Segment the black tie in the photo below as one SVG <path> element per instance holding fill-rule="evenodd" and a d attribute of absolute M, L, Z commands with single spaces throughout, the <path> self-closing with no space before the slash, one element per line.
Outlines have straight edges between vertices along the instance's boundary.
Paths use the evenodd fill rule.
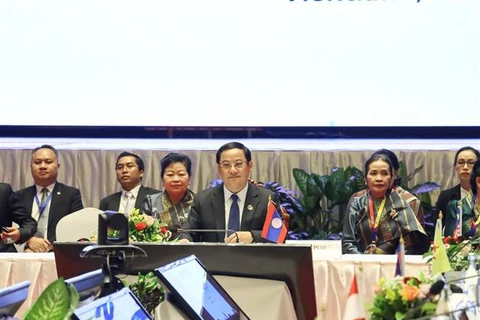
<path fill-rule="evenodd" d="M 228 229 L 236 231 L 240 230 L 240 214 L 239 209 L 238 202 L 237 202 L 239 198 L 236 194 L 231 194 L 232 204 L 230 210 L 228 226 Z"/>

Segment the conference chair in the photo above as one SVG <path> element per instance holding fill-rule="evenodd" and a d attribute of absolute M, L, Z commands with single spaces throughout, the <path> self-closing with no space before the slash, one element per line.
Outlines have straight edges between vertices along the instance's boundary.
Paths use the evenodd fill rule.
<path fill-rule="evenodd" d="M 62 242 L 75 242 L 81 239 L 87 239 L 93 234 L 97 232 L 98 228 L 98 215 L 104 211 L 97 209 L 99 208 L 88 207 L 75 212 L 68 215 L 62 218 L 58 223 L 56 229 L 56 237 L 57 241 Z"/>

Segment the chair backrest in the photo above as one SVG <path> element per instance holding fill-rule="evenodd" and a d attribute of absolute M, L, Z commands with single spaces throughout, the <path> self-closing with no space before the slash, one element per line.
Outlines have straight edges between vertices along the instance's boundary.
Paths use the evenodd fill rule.
<path fill-rule="evenodd" d="M 56 229 L 56 240 L 60 242 L 75 242 L 83 238 L 89 238 L 93 234 L 97 232 L 98 228 L 98 215 L 104 211 L 92 207 L 88 207 L 90 208 L 85 208 L 70 214 L 62 218 L 58 223 Z"/>

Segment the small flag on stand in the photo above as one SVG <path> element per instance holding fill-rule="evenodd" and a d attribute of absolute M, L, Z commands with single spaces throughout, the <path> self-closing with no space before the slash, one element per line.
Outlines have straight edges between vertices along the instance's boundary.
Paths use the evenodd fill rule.
<path fill-rule="evenodd" d="M 344 311 L 343 320 L 366 320 L 365 313 L 366 315 L 364 304 L 362 303 L 361 294 L 358 289 L 359 287 L 357 281 L 357 275 L 355 270 L 353 279 L 350 288 L 349 294 L 346 303 Z"/>
<path fill-rule="evenodd" d="M 432 275 L 434 276 L 440 273 L 446 272 L 451 270 L 451 268 L 443 241 L 442 236 L 442 220 L 441 215 L 437 220 L 435 229 L 434 242 L 433 252 L 432 271 Z"/>
<path fill-rule="evenodd" d="M 458 202 L 457 200 L 457 204 L 456 223 L 455 228 L 453 232 L 453 238 L 456 242 L 462 235 L 462 227 L 463 221 L 462 223 L 463 217 L 462 202 L 460 199 Z"/>
<path fill-rule="evenodd" d="M 278 243 L 284 243 L 287 233 L 287 229 L 283 222 L 282 218 L 278 212 L 276 208 L 275 203 L 270 199 L 268 206 L 267 213 L 261 236 L 266 239 Z"/>
<path fill-rule="evenodd" d="M 397 259 L 395 275 L 396 276 L 404 277 L 405 275 L 405 253 L 403 236 L 401 235 L 400 237 L 399 244 L 397 252 Z"/>

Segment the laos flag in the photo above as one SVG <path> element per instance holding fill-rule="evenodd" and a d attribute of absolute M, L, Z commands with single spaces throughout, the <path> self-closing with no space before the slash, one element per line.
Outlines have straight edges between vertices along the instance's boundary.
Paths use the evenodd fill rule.
<path fill-rule="evenodd" d="M 284 243 L 287 233 L 287 229 L 283 222 L 282 218 L 278 212 L 273 201 L 270 200 L 268 206 L 267 213 L 261 236 L 266 239 L 278 243 Z"/>

